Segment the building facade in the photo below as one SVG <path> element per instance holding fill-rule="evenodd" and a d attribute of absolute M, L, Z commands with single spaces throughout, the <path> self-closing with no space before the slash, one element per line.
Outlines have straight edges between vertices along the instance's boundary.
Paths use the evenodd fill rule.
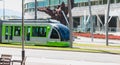
<path fill-rule="evenodd" d="M 107 0 L 91 0 L 91 4 L 92 16 L 92 20 L 90 23 L 89 18 L 90 20 L 89 9 L 88 0 L 74 0 L 74 8 L 72 10 L 73 19 L 74 25 L 74 29 L 75 27 L 77 31 L 82 32 L 90 32 L 91 30 L 91 22 L 93 22 L 94 31 L 105 31 L 105 21 L 107 6 Z M 120 0 L 111 0 L 110 4 L 109 25 L 109 31 L 114 32 L 119 32 L 120 30 Z M 35 17 L 35 0 L 25 0 L 25 18 L 28 19 L 34 19 Z M 37 0 L 37 7 L 50 7 L 52 9 L 56 8 L 56 6 L 62 3 L 64 1 L 67 5 L 67 0 Z M 49 18 L 51 17 L 43 12 L 37 11 L 37 19 L 48 18 Z"/>

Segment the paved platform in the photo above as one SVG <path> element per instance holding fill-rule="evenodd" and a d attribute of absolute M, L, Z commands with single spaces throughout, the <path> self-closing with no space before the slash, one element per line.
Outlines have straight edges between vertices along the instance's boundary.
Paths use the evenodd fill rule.
<path fill-rule="evenodd" d="M 85 61 L 71 60 L 57 59 L 53 59 L 43 58 L 45 57 L 41 58 L 37 58 L 29 57 L 26 59 L 26 61 L 25 65 L 120 65 L 120 64 L 116 63 L 112 63 L 108 62 L 110 63 L 106 62 L 95 62 Z M 20 63 L 14 63 L 14 65 L 20 65 Z M 16 58 L 17 58 L 17 57 L 16 56 Z"/>
<path fill-rule="evenodd" d="M 106 39 L 103 39 L 93 38 L 93 42 L 92 39 L 92 38 L 83 37 L 79 36 L 80 37 L 75 38 L 74 43 L 79 43 L 92 44 L 106 44 Z M 120 40 L 114 40 L 110 39 L 108 40 L 109 44 L 114 45 L 120 45 Z"/>
<path fill-rule="evenodd" d="M 120 64 L 112 63 L 108 63 L 94 62 L 81 61 L 69 60 L 62 60 L 64 59 L 60 60 L 61 59 L 57 60 L 59 59 L 54 59 L 40 58 L 28 58 L 27 62 L 26 60 L 26 65 L 120 65 Z"/>
<path fill-rule="evenodd" d="M 49 57 L 45 55 L 45 56 L 46 58 L 42 57 L 44 56 L 44 53 L 43 55 L 37 52 L 37 54 L 33 56 L 35 57 L 33 57 L 29 56 L 30 53 L 27 52 L 32 52 L 32 51 L 31 49 L 30 51 L 26 51 L 27 56 L 28 56 L 26 60 L 26 65 L 120 65 L 119 63 L 105 62 L 98 62 L 88 61 L 84 61 L 84 59 L 82 60 L 72 60 L 60 59 L 62 58 L 58 59 L 53 59 L 56 58 L 54 55 L 54 53 L 51 54 L 54 56 L 53 58 L 52 56 L 52 59 L 50 59 L 51 57 L 48 58 Z M 93 43 L 100 44 L 105 44 L 105 39 L 94 39 L 94 40 L 92 43 L 91 38 L 79 37 L 77 39 L 76 38 L 74 42 L 79 43 L 86 43 L 90 44 L 88 43 L 95 44 Z M 9 53 L 9 52 L 15 56 L 16 57 L 13 57 L 18 59 L 19 58 L 20 59 L 21 58 L 20 55 L 21 57 L 20 53 L 21 55 L 21 50 L 19 49 L 7 49 L 3 47 L 3 49 L 1 46 L 1 50 L 0 55 L 2 51 L 2 53 L 8 53 Z M 116 45 L 120 45 L 120 40 L 110 40 L 109 43 L 112 44 Z M 20 65 L 20 63 L 14 63 L 14 65 Z M 40 56 L 41 57 L 37 57 L 36 55 Z M 82 58 L 86 57 L 87 56 L 83 56 Z M 40 52 L 44 51 L 43 49 L 42 51 L 38 51 Z M 34 53 L 30 55 L 36 54 L 33 52 Z M 53 51 L 49 51 L 50 53 Z M 45 54 L 47 54 L 46 51 Z M 39 50 L 34 50 L 37 51 Z M 60 55 L 59 57 L 61 57 Z M 113 56 L 112 58 L 114 58 Z M 97 59 L 96 57 L 95 59 Z M 103 61 L 105 61 L 104 59 Z"/>

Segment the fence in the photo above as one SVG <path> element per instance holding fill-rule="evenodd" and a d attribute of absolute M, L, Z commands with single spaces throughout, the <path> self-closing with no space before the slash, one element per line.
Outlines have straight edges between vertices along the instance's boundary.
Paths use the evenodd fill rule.
<path fill-rule="evenodd" d="M 79 28 L 74 28 L 73 31 L 76 32 L 91 32 L 91 28 L 87 28 L 77 27 Z M 94 27 L 93 31 L 94 29 L 94 33 L 96 33 L 97 31 L 97 33 L 101 32 L 105 33 L 103 32 L 106 32 L 105 27 Z M 113 27 L 109 27 L 108 29 L 108 33 L 109 32 L 113 33 L 120 32 L 120 28 Z"/>

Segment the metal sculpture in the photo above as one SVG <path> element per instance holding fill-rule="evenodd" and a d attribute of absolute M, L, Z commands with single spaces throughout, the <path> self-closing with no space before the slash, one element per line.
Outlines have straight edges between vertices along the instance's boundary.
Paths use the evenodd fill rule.
<path fill-rule="evenodd" d="M 41 7 L 36 10 L 43 12 L 44 12 L 52 17 L 50 18 L 53 19 L 60 21 L 62 24 L 67 25 L 67 22 L 65 17 L 67 17 L 68 11 L 68 6 L 64 4 L 66 3 L 62 2 L 60 6 L 59 4 L 56 9 L 53 9 L 53 10 L 48 7 Z M 71 8 L 73 8 L 74 4 L 74 0 L 71 0 Z"/>

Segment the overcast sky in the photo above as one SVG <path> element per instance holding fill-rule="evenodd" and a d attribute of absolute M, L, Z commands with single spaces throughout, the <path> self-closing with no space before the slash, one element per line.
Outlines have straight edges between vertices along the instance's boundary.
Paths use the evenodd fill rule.
<path fill-rule="evenodd" d="M 5 0 L 5 8 L 8 9 L 16 11 L 21 12 L 22 8 L 22 0 Z M 3 6 L 3 1 L 0 0 L 0 7 L 2 10 Z"/>

